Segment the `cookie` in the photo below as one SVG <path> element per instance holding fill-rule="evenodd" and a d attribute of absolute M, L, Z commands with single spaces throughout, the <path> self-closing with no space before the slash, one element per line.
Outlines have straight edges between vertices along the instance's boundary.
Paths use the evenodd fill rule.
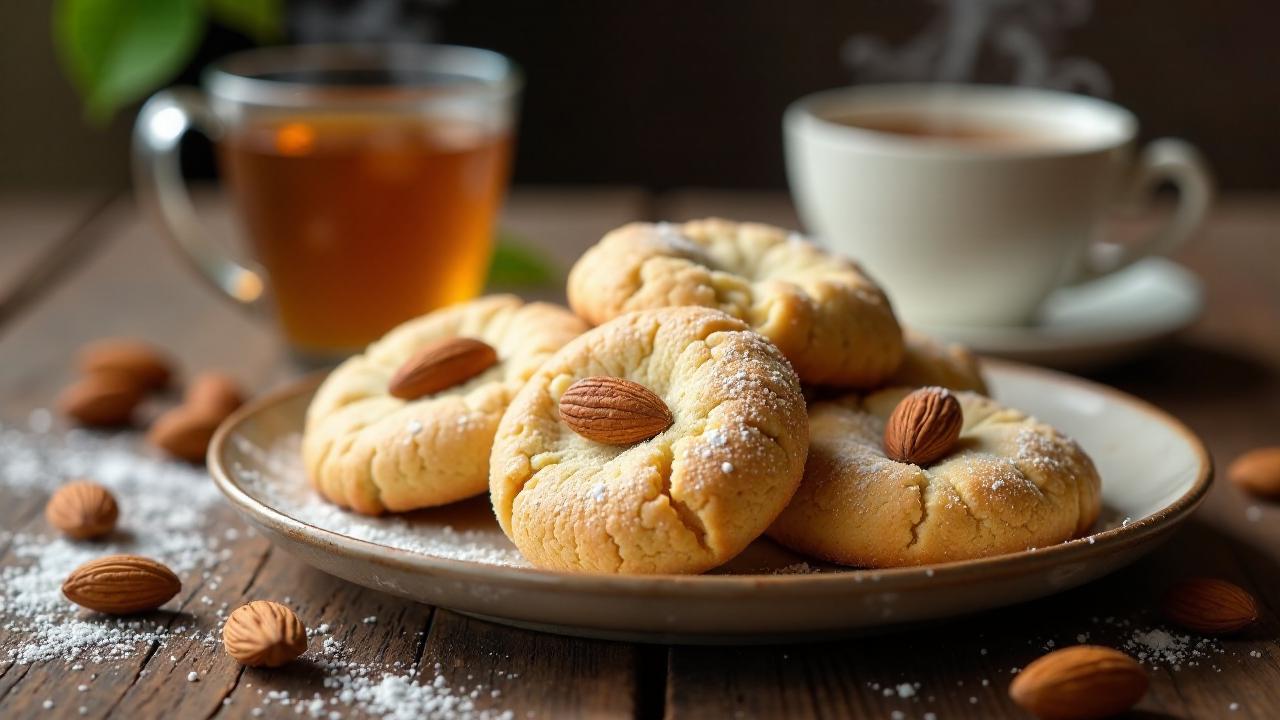
<path fill-rule="evenodd" d="M 1048 546 L 1086 533 L 1099 516 L 1100 478 L 1091 460 L 1076 443 L 1049 426 L 974 392 L 955 393 L 964 415 L 958 444 L 942 459 L 925 467 L 889 460 L 881 446 L 886 418 L 909 389 L 898 388 L 816 404 L 810 408 L 811 446 L 802 487 L 768 533 L 774 539 L 797 552 L 841 564 L 866 567 L 888 567 L 964 560 Z"/>
<path fill-rule="evenodd" d="M 960 344 L 944 342 L 908 328 L 904 333 L 905 351 L 902 363 L 885 384 L 886 387 L 919 387 L 936 386 L 954 390 L 967 390 L 986 395 L 990 393 L 980 370 L 978 358 L 969 350 Z"/>
<path fill-rule="evenodd" d="M 336 368 L 322 384 L 308 408 L 303 444 L 303 461 L 313 486 L 332 503 L 367 514 L 408 510 L 446 504 L 485 492 L 488 482 L 488 458 L 497 425 L 510 400 L 544 360 L 586 329 L 586 324 L 564 308 L 544 303 L 525 303 L 512 295 L 486 297 L 438 310 L 405 323 Z M 393 396 L 388 390 L 392 378 L 411 355 L 430 343 L 452 337 L 475 338 L 495 348 L 498 362 L 474 377 L 447 388 L 410 401 Z"/>
<path fill-rule="evenodd" d="M 780 348 L 805 383 L 864 388 L 877 387 L 897 369 L 903 354 L 903 336 L 886 296 L 856 263 L 823 250 L 796 235 L 769 225 L 710 219 L 678 224 L 632 223 L 611 232 L 581 257 L 569 274 L 568 297 L 574 312 L 595 325 L 631 311 L 684 305 L 716 308 L 744 321 Z"/>
<path fill-rule="evenodd" d="M 777 348 L 741 321 L 715 309 L 682 307 L 637 312 L 619 317 L 580 336 L 549 359 L 512 401 L 498 428 L 490 461 L 490 497 L 501 528 L 531 563 L 547 569 L 612 573 L 698 573 L 713 568 L 735 556 L 764 531 L 789 501 L 801 478 L 808 442 L 808 423 L 797 376 Z M 602 444 L 579 435 L 562 421 L 558 409 L 561 396 L 578 380 L 599 376 L 627 379 L 652 391 L 670 409 L 672 424 L 653 438 L 627 446 Z"/>

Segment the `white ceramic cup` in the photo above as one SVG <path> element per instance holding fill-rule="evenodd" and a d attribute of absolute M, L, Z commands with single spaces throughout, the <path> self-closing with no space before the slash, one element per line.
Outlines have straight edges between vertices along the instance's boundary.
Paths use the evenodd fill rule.
<path fill-rule="evenodd" d="M 934 84 L 862 86 L 822 91 L 791 104 L 783 118 L 789 183 L 803 222 L 823 243 L 862 262 L 884 286 L 905 322 L 924 326 L 1015 325 L 1033 322 L 1037 308 L 1054 289 L 1118 271 L 1144 256 L 1170 252 L 1189 237 L 1207 214 L 1213 195 L 1209 171 L 1195 148 L 1175 138 L 1154 140 L 1135 156 L 1136 119 L 1128 110 L 1095 98 L 1021 87 Z M 1179 203 L 1168 223 L 1140 242 L 1121 247 L 1104 241 L 1100 232 L 1109 213 L 1145 202 L 1157 185 L 1167 182 L 1179 189 Z M 940 127 L 976 127 L 1008 135 L 1009 142 L 940 140 L 860 128 L 846 123 L 883 121 L 889 118 L 906 118 Z"/>

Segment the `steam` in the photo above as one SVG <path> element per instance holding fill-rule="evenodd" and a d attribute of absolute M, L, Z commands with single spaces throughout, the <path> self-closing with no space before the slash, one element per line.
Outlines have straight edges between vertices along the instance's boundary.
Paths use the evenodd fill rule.
<path fill-rule="evenodd" d="M 330 0 L 296 0 L 291 4 L 289 15 L 292 33 L 299 43 L 340 42 L 431 41 L 437 34 L 437 25 L 433 13 L 438 7 L 449 5 L 452 0 L 361 0 L 343 3 Z"/>
<path fill-rule="evenodd" d="M 1065 30 L 1084 24 L 1093 12 L 1092 0 L 930 0 L 940 7 L 928 27 L 900 47 L 891 47 L 876 36 L 856 35 L 847 40 L 841 51 L 842 60 L 860 82 L 927 81 L 956 82 L 977 81 L 980 65 L 985 69 L 987 61 L 1011 68 L 1010 83 L 1051 88 L 1105 97 L 1111 93 L 1111 81 L 1101 66 L 1090 60 L 1076 57 L 1054 58 L 1054 52 Z"/>

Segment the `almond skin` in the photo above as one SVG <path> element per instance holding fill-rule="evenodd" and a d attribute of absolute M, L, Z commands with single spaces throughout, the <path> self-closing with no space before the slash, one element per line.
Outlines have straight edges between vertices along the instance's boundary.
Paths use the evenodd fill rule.
<path fill-rule="evenodd" d="M 152 445 L 173 457 L 195 463 L 203 461 L 214 433 L 223 418 L 213 416 L 196 408 L 183 405 L 170 410 L 159 417 L 148 432 L 147 441 Z"/>
<path fill-rule="evenodd" d="M 495 349 L 480 340 L 462 337 L 440 339 L 420 349 L 401 366 L 389 382 L 388 391 L 392 396 L 406 400 L 413 400 L 457 385 L 477 375 L 497 363 L 498 359 Z"/>
<path fill-rule="evenodd" d="M 1052 652 L 1034 661 L 1021 671 L 1010 685 L 1009 696 L 1020 706 L 1042 720 L 1091 720 L 1119 714 L 1133 707 L 1145 695 L 1149 682 L 1148 676 L 1139 664 L 1126 654 L 1106 647 L 1079 645 Z"/>
<path fill-rule="evenodd" d="M 1220 635 L 1238 631 L 1258 620 L 1258 608 L 1255 598 L 1247 591 L 1235 584 L 1217 578 L 1192 578 L 1176 583 L 1164 596 L 1162 606 L 1163 613 L 1169 621 L 1183 628 L 1206 635 Z"/>
<path fill-rule="evenodd" d="M 63 485 L 54 492 L 45 508 L 45 516 L 48 523 L 68 537 L 80 540 L 99 538 L 109 534 L 114 530 L 118 517 L 118 506 L 112 494 L 104 487 L 91 481 L 80 480 Z"/>
<path fill-rule="evenodd" d="M 168 385 L 172 377 L 171 362 L 166 355 L 149 344 L 140 340 L 125 338 L 106 338 L 83 345 L 78 354 L 78 367 L 83 374 L 113 373 L 128 376 L 144 391 L 162 389 Z"/>
<path fill-rule="evenodd" d="M 957 399 L 946 389 L 935 387 L 927 387 L 916 390 L 902 399 L 888 418 L 884 431 L 883 446 L 888 457 L 898 462 L 925 465 L 935 462 L 950 453 L 958 439 L 963 423 L 963 413 Z"/>
<path fill-rule="evenodd" d="M 664 431 L 673 423 L 673 416 L 664 401 L 643 385 L 622 378 L 595 376 L 576 381 L 566 390 L 559 400 L 559 413 L 562 420 L 575 432 L 586 439 L 609 445 L 629 445 L 647 440 Z"/>
<path fill-rule="evenodd" d="M 75 569 L 62 584 L 62 593 L 69 601 L 86 608 L 107 614 L 124 615 L 154 610 L 170 600 L 181 590 L 181 583 L 177 576 L 163 564 L 145 557 L 130 555 L 112 555 L 87 562 Z"/>
<path fill-rule="evenodd" d="M 114 373 L 105 372 L 86 375 L 64 389 L 57 398 L 56 405 L 60 413 L 81 425 L 92 427 L 107 427 L 130 424 L 135 410 L 142 399 L 142 391 L 133 379 L 127 376 Z"/>
<path fill-rule="evenodd" d="M 185 395 L 184 404 L 210 416 L 224 419 L 243 404 L 243 394 L 238 383 L 227 374 L 216 371 L 207 371 L 199 374 L 192 382 Z"/>
<path fill-rule="evenodd" d="M 269 601 L 258 600 L 239 607 L 231 613 L 223 627 L 223 640 L 224 648 L 228 654 L 242 664 L 253 667 L 279 667 L 299 657 L 306 649 L 308 644 L 305 627 L 294 612 L 281 604 Z"/>
<path fill-rule="evenodd" d="M 1272 499 L 1280 499 L 1280 446 L 1259 448 L 1245 453 L 1234 460 L 1228 468 L 1227 475 L 1230 481 L 1243 490 L 1257 496 Z"/>

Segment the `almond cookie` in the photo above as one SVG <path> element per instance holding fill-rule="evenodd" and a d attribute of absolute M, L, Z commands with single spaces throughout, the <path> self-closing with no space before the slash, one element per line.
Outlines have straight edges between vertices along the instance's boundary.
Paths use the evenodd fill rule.
<path fill-rule="evenodd" d="M 939 340 L 908 328 L 904 333 L 905 351 L 902 363 L 885 384 L 888 387 L 915 387 L 938 386 L 953 390 L 969 390 L 985 395 L 990 394 L 981 373 L 977 357 L 964 346 Z"/>
<path fill-rule="evenodd" d="M 777 348 L 741 321 L 717 310 L 684 306 L 627 314 L 585 333 L 548 360 L 512 402 L 499 427 L 490 461 L 490 496 L 501 527 L 531 563 L 548 569 L 617 573 L 698 573 L 715 567 L 735 556 L 764 531 L 788 502 L 800 481 L 809 440 L 805 405 L 795 373 Z M 603 444 L 580 435 L 561 420 L 560 399 L 575 382 L 588 378 L 618 378 L 640 384 L 668 407 L 671 424 L 654 437 L 628 445 Z"/>
<path fill-rule="evenodd" d="M 971 559 L 1047 546 L 1084 534 L 1097 519 L 1100 508 L 1100 478 L 1091 460 L 1076 443 L 1048 425 L 972 392 L 955 392 L 964 416 L 959 439 L 949 454 L 926 466 L 897 462 L 887 457 L 881 445 L 886 419 L 910 389 L 898 388 L 813 405 L 810 411 L 812 442 L 802 485 L 792 502 L 769 530 L 770 537 L 798 552 L 841 564 L 866 567 L 891 567 Z"/>
<path fill-rule="evenodd" d="M 612 231 L 580 258 L 569 275 L 568 299 L 575 312 L 595 325 L 630 311 L 684 305 L 716 308 L 744 321 L 779 347 L 805 383 L 870 388 L 882 383 L 899 365 L 903 351 L 902 334 L 886 296 L 856 263 L 823 250 L 792 233 L 767 225 L 710 219 L 678 224 L 633 223 Z"/>
<path fill-rule="evenodd" d="M 497 425 L 510 400 L 544 360 L 586 329 L 586 325 L 564 308 L 544 303 L 525 303 L 513 296 L 502 294 L 444 308 L 402 324 L 333 371 L 318 390 L 308 409 L 303 445 L 303 462 L 314 487 L 331 502 L 367 514 L 408 510 L 445 504 L 483 493 L 487 486 L 489 452 Z M 481 341 L 496 351 L 497 362 L 474 376 L 418 397 L 406 400 L 391 394 L 391 380 L 408 360 L 424 347 L 447 338 L 466 338 Z"/>

